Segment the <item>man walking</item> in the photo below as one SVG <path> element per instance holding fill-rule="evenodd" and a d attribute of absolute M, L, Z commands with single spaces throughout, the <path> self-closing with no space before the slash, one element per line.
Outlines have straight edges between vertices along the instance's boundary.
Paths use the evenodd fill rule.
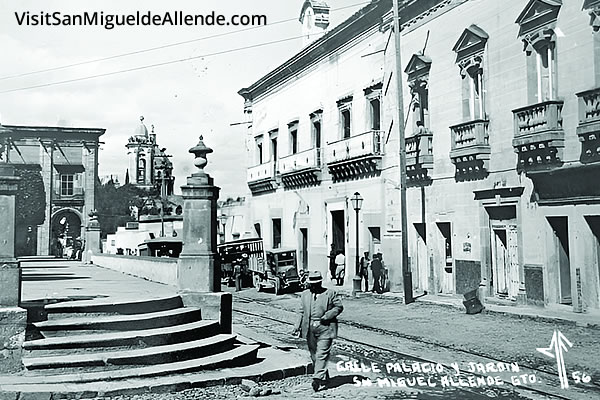
<path fill-rule="evenodd" d="M 322 274 L 317 271 L 311 271 L 308 277 L 309 289 L 304 291 L 301 296 L 301 305 L 293 334 L 307 339 L 308 346 L 313 364 L 314 372 L 312 386 L 315 391 L 326 389 L 329 376 L 327 369 L 327 364 L 329 359 L 333 341 L 337 336 L 338 326 L 337 317 L 343 310 L 342 302 L 336 292 L 322 287 Z"/>

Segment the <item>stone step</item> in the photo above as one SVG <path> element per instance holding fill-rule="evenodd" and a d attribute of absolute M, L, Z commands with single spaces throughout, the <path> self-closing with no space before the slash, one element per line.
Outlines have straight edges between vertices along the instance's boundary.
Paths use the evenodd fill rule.
<path fill-rule="evenodd" d="M 35 399 L 66 398 L 73 399 L 98 397 L 103 398 L 122 396 L 137 398 L 146 398 L 145 394 L 150 394 L 154 398 L 167 397 L 156 393 L 166 393 L 184 390 L 194 387 L 207 387 L 228 384 L 238 384 L 243 379 L 250 379 L 261 382 L 279 379 L 286 377 L 306 374 L 311 371 L 312 365 L 305 351 L 294 350 L 290 351 L 283 351 L 267 347 L 259 349 L 257 362 L 250 365 L 236 368 L 226 368 L 214 370 L 206 370 L 194 373 L 173 374 L 146 378 L 141 377 L 122 380 L 112 380 L 81 383 L 55 383 L 52 379 L 36 378 L 35 383 L 11 384 L 4 381 L 4 377 L 0 375 L 0 398 L 9 400 L 24 399 Z M 179 396 L 169 396 L 174 398 Z"/>
<path fill-rule="evenodd" d="M 178 295 L 168 297 L 138 300 L 137 299 L 127 300 L 119 300 L 107 298 L 99 300 L 88 300 L 64 302 L 46 305 L 44 308 L 49 314 L 49 319 L 53 316 L 52 314 L 83 313 L 85 314 L 102 312 L 120 314 L 141 314 L 175 309 L 184 307 L 182 300 Z"/>
<path fill-rule="evenodd" d="M 113 330 L 139 330 L 157 328 L 178 325 L 201 320 L 201 310 L 198 308 L 189 307 L 170 310 L 140 314 L 117 315 L 95 316 L 89 316 L 65 318 L 32 323 L 41 332 L 49 330 L 88 330 L 92 329 Z"/>
<path fill-rule="evenodd" d="M 77 383 L 120 380 L 155 377 L 176 374 L 189 373 L 208 369 L 242 367 L 258 361 L 257 356 L 260 345 L 240 345 L 230 350 L 201 358 L 149 366 L 97 372 L 54 375 L 37 375 L 33 376 L 21 375 L 14 375 L 0 376 L 0 386 L 5 391 L 9 385 L 35 385 L 41 383 Z"/>
<path fill-rule="evenodd" d="M 60 349 L 94 347 L 121 346 L 135 346 L 140 345 L 153 346 L 183 342 L 187 341 L 191 338 L 195 339 L 208 337 L 219 333 L 220 327 L 218 321 L 208 320 L 202 320 L 185 324 L 151 329 L 124 331 L 117 332 L 68 336 L 34 340 L 24 342 L 23 347 L 27 350 Z"/>
<path fill-rule="evenodd" d="M 79 367 L 85 366 L 124 365 L 152 365 L 162 363 L 168 363 L 204 357 L 232 349 L 237 336 L 229 334 L 220 334 L 215 336 L 193 341 L 138 349 L 84 354 L 59 355 L 39 357 L 23 357 L 23 363 L 28 370 L 39 369 Z"/>

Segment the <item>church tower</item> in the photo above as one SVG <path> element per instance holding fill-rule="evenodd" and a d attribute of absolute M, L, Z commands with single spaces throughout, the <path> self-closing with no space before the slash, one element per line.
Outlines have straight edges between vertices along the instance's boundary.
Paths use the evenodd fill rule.
<path fill-rule="evenodd" d="M 303 46 L 305 46 L 321 36 L 325 32 L 326 32 L 329 25 L 329 12 L 330 8 L 324 1 L 318 0 L 306 0 L 302 7 L 299 20 L 302 25 Z"/>

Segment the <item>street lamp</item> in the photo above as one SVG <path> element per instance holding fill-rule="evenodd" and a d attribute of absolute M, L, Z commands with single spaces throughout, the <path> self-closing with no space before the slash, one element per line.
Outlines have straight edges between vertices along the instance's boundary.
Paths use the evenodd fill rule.
<path fill-rule="evenodd" d="M 221 238 L 221 243 L 224 243 L 225 241 L 225 230 L 226 222 L 228 218 L 223 212 L 218 218 L 219 221 L 221 226 L 220 232 Z"/>
<path fill-rule="evenodd" d="M 362 279 L 360 275 L 359 254 L 359 212 L 362 206 L 363 200 L 364 200 L 358 192 L 355 192 L 351 200 L 352 206 L 356 213 L 356 248 L 355 271 L 355 275 L 353 279 L 353 294 L 356 294 L 357 292 L 361 292 L 361 287 Z"/>

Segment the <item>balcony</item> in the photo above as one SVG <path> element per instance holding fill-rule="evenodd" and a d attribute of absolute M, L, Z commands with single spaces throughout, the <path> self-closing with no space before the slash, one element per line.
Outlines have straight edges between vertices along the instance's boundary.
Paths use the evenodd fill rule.
<path fill-rule="evenodd" d="M 274 191 L 276 189 L 277 185 L 275 177 L 276 177 L 275 162 L 270 161 L 259 165 L 251 167 L 247 169 L 247 183 L 252 193 L 257 194 Z"/>
<path fill-rule="evenodd" d="M 451 131 L 451 146 L 450 157 L 452 162 L 456 167 L 456 178 L 466 178 L 476 176 L 485 176 L 489 166 L 490 153 L 488 125 L 490 121 L 479 119 L 449 127 Z"/>
<path fill-rule="evenodd" d="M 412 136 L 405 138 L 406 166 L 407 177 L 410 183 L 425 182 L 430 181 L 429 170 L 433 169 L 433 144 L 432 146 L 433 135 L 428 129 L 423 129 L 421 131 Z"/>
<path fill-rule="evenodd" d="M 345 181 L 378 176 L 381 171 L 381 159 L 383 155 L 383 131 L 377 130 L 372 130 L 359 135 L 329 143 L 327 147 L 327 165 L 332 177 L 334 183 Z"/>
<path fill-rule="evenodd" d="M 283 157 L 279 161 L 279 170 L 283 184 L 285 189 L 295 189 L 299 188 L 319 185 L 321 181 L 321 148 L 313 148 L 302 152 Z"/>
<path fill-rule="evenodd" d="M 580 161 L 584 163 L 600 162 L 600 88 L 590 90 L 586 91 L 577 94 L 579 101 L 579 124 L 577 128 L 577 133 L 582 146 Z"/>
<path fill-rule="evenodd" d="M 564 132 L 562 126 L 562 115 L 563 101 L 552 100 L 514 110 L 514 133 L 513 146 L 518 156 L 518 162 L 517 169 L 521 171 L 532 171 L 551 168 L 562 165 L 562 152 L 564 145 Z"/>

